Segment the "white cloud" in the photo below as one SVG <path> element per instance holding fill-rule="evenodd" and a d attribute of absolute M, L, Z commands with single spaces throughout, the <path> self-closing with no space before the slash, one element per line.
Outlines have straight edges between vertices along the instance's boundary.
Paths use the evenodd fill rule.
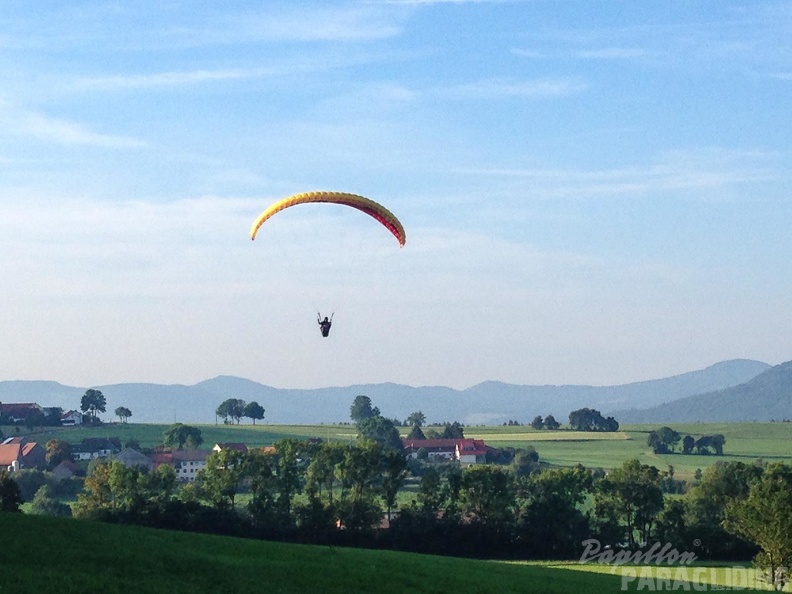
<path fill-rule="evenodd" d="M 707 149 L 667 151 L 657 156 L 654 164 L 613 169 L 582 171 L 578 169 L 506 168 L 467 168 L 459 172 L 506 178 L 516 178 L 533 183 L 532 195 L 545 198 L 596 197 L 631 194 L 637 196 L 670 191 L 723 189 L 740 184 L 781 179 L 784 173 L 777 171 L 775 164 L 779 157 L 775 154 L 762 151 L 741 151 L 716 148 Z"/>
<path fill-rule="evenodd" d="M 370 0 L 371 3 L 376 4 L 389 4 L 412 5 L 446 4 L 493 4 L 516 3 L 525 3 L 533 0 Z"/>
<path fill-rule="evenodd" d="M 626 59 L 640 58 L 647 54 L 646 50 L 638 48 L 607 47 L 609 48 L 582 50 L 576 53 L 578 57 L 589 59 L 603 59 L 607 60 Z"/>
<path fill-rule="evenodd" d="M 311 42 L 356 42 L 382 39 L 396 36 L 402 33 L 401 17 L 393 11 L 374 10 L 371 6 L 348 8 L 303 8 L 282 13 L 259 11 L 252 13 L 234 15 L 228 18 L 226 24 L 230 24 L 229 28 L 219 30 L 219 34 L 226 42 L 267 41 Z M 218 33 L 211 34 L 217 39 Z"/>
<path fill-rule="evenodd" d="M 540 50 L 519 48 L 511 48 L 511 54 L 532 59 L 544 59 L 548 58 L 551 54 L 544 50 Z"/>
<path fill-rule="evenodd" d="M 42 113 L 16 107 L 0 98 L 0 125 L 5 133 L 24 136 L 30 136 L 50 142 L 75 145 L 83 145 L 107 148 L 138 148 L 146 146 L 146 142 L 132 137 L 100 133 L 90 130 L 81 124 L 62 119 L 49 116 Z"/>
<path fill-rule="evenodd" d="M 563 58 L 561 59 L 574 58 L 608 60 L 625 60 L 646 57 L 650 54 L 646 49 L 633 47 L 606 47 L 572 51 L 568 50 L 542 50 L 519 48 L 512 48 L 510 52 L 514 55 L 531 59 L 542 60 L 553 58 L 554 59 Z"/>
<path fill-rule="evenodd" d="M 123 75 L 99 77 L 86 77 L 75 79 L 74 84 L 79 88 L 93 90 L 106 90 L 134 88 L 147 88 L 190 85 L 208 82 L 222 82 L 258 78 L 272 74 L 272 70 L 260 68 L 252 69 L 238 69 L 232 69 L 176 71 L 137 75 Z"/>
<path fill-rule="evenodd" d="M 132 137 L 104 134 L 91 131 L 79 124 L 33 112 L 24 113 L 18 124 L 18 130 L 25 134 L 37 137 L 43 140 L 66 144 L 85 145 L 108 148 L 139 148 L 147 145 L 144 141 Z"/>
<path fill-rule="evenodd" d="M 499 78 L 481 80 L 471 83 L 436 89 L 432 92 L 440 93 L 456 97 L 471 98 L 518 97 L 529 98 L 537 98 L 567 96 L 579 94 L 588 88 L 588 84 L 578 79 L 564 78 L 528 80 L 519 80 Z"/>

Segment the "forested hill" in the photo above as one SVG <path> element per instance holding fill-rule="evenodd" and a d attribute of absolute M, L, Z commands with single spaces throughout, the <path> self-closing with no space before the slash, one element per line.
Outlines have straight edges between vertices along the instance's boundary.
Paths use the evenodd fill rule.
<path fill-rule="evenodd" d="M 616 411 L 616 418 L 623 423 L 641 423 L 645 422 L 660 423 L 683 422 L 719 422 L 788 420 L 792 419 L 792 360 L 770 368 L 747 382 L 733 387 L 685 398 L 643 410 Z"/>
<path fill-rule="evenodd" d="M 350 407 L 355 395 L 368 395 L 386 417 L 404 419 L 412 412 L 422 410 L 430 422 L 459 421 L 468 424 L 499 424 L 511 419 L 528 422 L 537 415 L 554 415 L 559 421 L 566 422 L 569 412 L 582 407 L 595 408 L 610 415 L 615 409 L 648 407 L 702 393 L 742 384 L 769 368 L 768 364 L 747 360 L 733 360 L 716 364 L 704 369 L 662 379 L 605 387 L 578 385 L 554 386 L 536 386 L 486 382 L 462 391 L 444 387 L 413 387 L 396 384 L 375 384 L 305 390 L 275 388 L 237 377 L 221 376 L 190 386 L 134 383 L 101 386 L 72 387 L 45 381 L 0 381 L 0 402 L 36 402 L 43 406 L 59 406 L 66 410 L 79 408 L 81 398 L 87 387 L 100 388 L 107 400 L 107 411 L 101 418 L 111 422 L 115 408 L 122 406 L 132 410 L 131 422 L 183 423 L 211 423 L 215 421 L 215 411 L 221 402 L 229 398 L 256 401 L 266 409 L 264 423 L 289 424 L 348 421 Z M 756 417 L 751 412 L 745 420 Z"/>

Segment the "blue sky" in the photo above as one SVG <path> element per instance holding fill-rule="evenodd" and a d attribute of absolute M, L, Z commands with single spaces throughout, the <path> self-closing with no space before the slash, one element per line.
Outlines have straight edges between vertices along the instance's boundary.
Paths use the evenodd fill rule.
<path fill-rule="evenodd" d="M 125 382 L 193 383 L 220 374 L 237 375 L 282 388 L 385 382 L 464 388 L 479 382 L 613 384 L 677 374 L 731 358 L 753 358 L 775 364 L 792 359 L 792 241 L 789 226 L 792 216 L 792 2 L 426 1 L 377 2 L 80 2 L 0 3 L 0 279 L 0 379 L 49 379 L 80 386 Z M 251 222 L 273 201 L 293 193 L 319 189 L 354 192 L 380 201 L 401 219 L 408 234 L 405 248 L 358 211 L 325 205 L 292 208 L 271 219 L 254 243 L 247 238 Z M 332 337 L 323 341 L 315 324 L 315 311 L 336 312 Z"/>

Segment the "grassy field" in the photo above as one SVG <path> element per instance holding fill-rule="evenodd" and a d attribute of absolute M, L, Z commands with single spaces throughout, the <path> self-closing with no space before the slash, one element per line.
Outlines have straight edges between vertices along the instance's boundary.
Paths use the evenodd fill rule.
<path fill-rule="evenodd" d="M 451 592 L 515 594 L 612 593 L 621 591 L 622 577 L 597 570 L 599 566 L 551 563 L 513 563 L 449 558 L 384 551 L 286 544 L 97 523 L 84 521 L 0 513 L 0 532 L 7 536 L 0 579 L 0 592 L 73 593 L 93 592 L 112 593 L 132 592 L 213 593 L 275 592 L 280 593 L 447 593 Z M 639 583 L 633 580 L 626 591 L 636 591 Z"/>
<path fill-rule="evenodd" d="M 672 465 L 680 478 L 692 476 L 698 468 L 704 469 L 718 461 L 735 461 L 752 462 L 757 459 L 792 462 L 792 423 L 740 423 L 718 424 L 695 423 L 691 424 L 671 424 L 672 428 L 683 435 L 688 434 L 697 437 L 704 435 L 723 434 L 726 438 L 723 456 L 669 454 L 656 456 L 647 445 L 647 435 L 661 425 L 624 425 L 618 433 L 587 433 L 564 430 L 551 432 L 521 427 L 468 427 L 465 432 L 467 436 L 484 439 L 486 443 L 496 446 L 524 447 L 530 445 L 536 448 L 542 461 L 555 465 L 568 466 L 580 463 L 588 467 L 612 468 L 621 464 L 626 460 L 634 458 L 663 470 Z"/>
<path fill-rule="evenodd" d="M 204 441 L 201 447 L 207 448 L 218 442 L 242 442 L 251 447 L 270 445 L 279 440 L 286 438 L 307 439 L 313 437 L 350 442 L 355 440 L 357 434 L 353 425 L 257 425 L 247 424 L 235 425 L 194 425 L 200 429 Z M 145 448 L 163 444 L 163 432 L 171 425 L 122 423 L 115 423 L 94 427 L 82 427 L 36 428 L 33 433 L 21 428 L 20 434 L 29 436 L 29 438 L 43 444 L 50 439 L 61 439 L 73 444 L 79 442 L 88 437 L 119 437 L 122 443 L 135 439 Z M 4 426 L 0 428 L 5 436 L 12 436 L 16 434 L 14 427 Z"/>

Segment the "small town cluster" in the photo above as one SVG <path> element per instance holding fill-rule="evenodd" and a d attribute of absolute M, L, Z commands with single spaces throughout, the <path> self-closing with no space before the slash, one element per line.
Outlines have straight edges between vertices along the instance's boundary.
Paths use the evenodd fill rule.
<path fill-rule="evenodd" d="M 211 453 L 229 449 L 245 452 L 249 450 L 245 443 L 215 443 L 211 449 L 174 449 L 163 446 L 156 447 L 148 454 L 131 447 L 123 447 L 120 437 L 91 437 L 71 446 L 72 460 L 64 460 L 52 469 L 55 479 L 65 479 L 82 473 L 76 462 L 112 458 L 129 467 L 137 467 L 152 471 L 163 465 L 172 467 L 179 481 L 194 482 L 200 469 L 205 468 L 207 459 Z M 417 439 L 403 438 L 402 443 L 405 455 L 412 458 L 425 457 L 431 460 L 457 461 L 462 465 L 486 463 L 487 454 L 498 451 L 486 445 L 483 440 L 463 438 L 451 439 Z M 13 436 L 0 441 L 0 467 L 12 472 L 24 469 L 42 469 L 47 466 L 45 448 L 40 444 L 23 436 Z M 23 423 L 33 416 L 46 416 L 51 410 L 34 403 L 0 403 L 0 418 L 7 423 Z M 73 409 L 62 413 L 59 409 L 61 427 L 82 426 L 84 414 Z M 266 446 L 263 451 L 274 450 L 273 446 Z"/>

